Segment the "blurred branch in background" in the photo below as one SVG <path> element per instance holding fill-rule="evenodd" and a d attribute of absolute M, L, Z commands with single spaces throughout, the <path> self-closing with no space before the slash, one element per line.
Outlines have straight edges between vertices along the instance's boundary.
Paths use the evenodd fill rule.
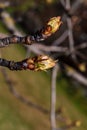
<path fill-rule="evenodd" d="M 51 112 L 48 110 L 26 99 L 19 94 L 14 89 L 13 84 L 6 74 L 5 70 L 2 70 L 2 72 L 11 92 L 16 97 L 21 101 L 30 106 L 31 106 L 45 114 L 50 114 L 51 118 L 51 129 L 54 130 L 62 130 L 71 129 L 69 128 L 80 126 L 80 121 L 73 121 L 69 124 L 65 124 L 67 119 L 61 116 L 60 114 L 61 112 L 57 113 L 59 114 L 57 116 L 56 105 L 57 104 L 56 97 L 56 82 L 57 76 L 59 71 L 69 77 L 69 81 L 71 78 L 72 82 L 76 82 L 79 87 L 79 85 L 86 86 L 82 89 L 87 88 L 87 56 L 86 58 L 87 52 L 87 32 L 86 28 L 87 24 L 87 8 L 84 8 L 84 5 L 83 0 L 60 0 L 49 5 L 42 1 L 36 0 L 38 1 L 34 1 L 34 7 L 31 9 L 26 11 L 20 16 L 22 21 L 18 23 L 20 24 L 21 22 L 21 27 L 24 31 L 25 27 L 26 27 L 26 30 L 30 28 L 27 24 L 27 20 L 29 25 L 30 21 L 31 21 L 30 27 L 31 26 L 32 28 L 31 24 L 37 19 L 36 21 L 41 21 L 39 22 L 43 25 L 45 20 L 48 19 L 48 16 L 51 17 L 60 15 L 63 20 L 63 22 L 62 26 L 58 32 L 57 31 L 55 35 L 53 34 L 51 38 L 46 39 L 44 42 L 39 42 L 38 44 L 38 40 L 34 39 L 34 45 L 30 46 L 26 46 L 26 55 L 28 56 L 29 53 L 40 54 L 44 54 L 44 53 L 52 57 L 56 60 L 58 60 L 58 61 L 57 65 L 53 68 L 52 72 L 51 91 Z M 16 22 L 14 16 L 13 19 L 6 9 L 4 8 L 9 6 L 1 6 L 0 8 L 3 8 L 1 12 L 1 16 L 3 24 L 6 26 L 10 33 L 17 35 L 22 36 L 26 33 L 25 32 L 21 32 L 16 26 Z M 65 123 L 63 127 L 58 125 L 58 129 L 56 120 L 60 121 Z M 0 34 L 0 39 L 3 38 L 4 34 Z M 41 3 L 40 5 L 39 2 L 43 2 L 43 7 Z M 44 30 L 45 34 L 48 32 Z M 38 38 L 38 35 L 34 35 Z M 26 16 L 26 13 L 28 17 L 23 17 Z M 83 11 L 82 8 L 82 4 L 83 6 Z M 34 24 L 37 25 L 37 22 Z M 20 19 L 19 16 L 18 19 Z M 30 34 L 30 29 L 29 32 Z"/>
<path fill-rule="evenodd" d="M 36 104 L 31 101 L 30 101 L 24 97 L 19 94 L 14 88 L 14 85 L 13 80 L 12 82 L 10 78 L 9 78 L 7 73 L 5 69 L 1 69 L 1 71 L 4 77 L 5 81 L 7 84 L 9 91 L 18 99 L 22 102 L 29 106 L 30 107 L 32 107 L 36 109 L 45 114 L 48 114 L 50 112 L 48 110 Z"/>
<path fill-rule="evenodd" d="M 7 86 L 10 92 L 18 99 L 22 102 L 30 107 L 31 107 L 38 110 L 39 111 L 44 114 L 50 114 L 50 111 L 35 103 L 24 97 L 14 89 L 15 85 L 14 87 L 14 81 L 12 81 L 10 77 L 8 75 L 6 71 L 6 69 L 1 69 L 1 71 L 4 77 L 5 81 L 7 84 Z M 57 108 L 59 109 L 55 110 L 55 119 L 58 118 L 56 119 L 62 121 L 63 120 L 61 116 L 61 118 L 57 116 L 59 116 L 63 111 L 62 112 L 62 108 Z M 55 78 L 54 80 L 51 82 L 55 82 Z"/>
<path fill-rule="evenodd" d="M 55 112 L 56 108 L 56 81 L 58 69 L 58 65 L 56 64 L 52 71 L 52 75 L 51 84 L 51 116 L 50 114 L 51 120 L 51 128 L 52 130 L 56 130 L 56 110 Z"/>

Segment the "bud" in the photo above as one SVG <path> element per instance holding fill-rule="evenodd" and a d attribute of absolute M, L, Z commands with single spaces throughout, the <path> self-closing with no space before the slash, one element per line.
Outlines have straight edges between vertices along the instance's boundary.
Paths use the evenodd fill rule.
<path fill-rule="evenodd" d="M 61 18 L 59 15 L 58 17 L 54 17 L 50 19 L 47 23 L 45 28 L 42 30 L 42 34 L 48 36 L 49 36 L 57 31 L 62 23 Z"/>
<path fill-rule="evenodd" d="M 49 56 L 43 55 L 42 55 L 28 59 L 27 60 L 27 68 L 31 70 L 38 71 L 42 71 L 40 70 L 44 71 L 51 68 L 55 66 L 56 62 L 57 61 L 55 61 L 51 58 Z"/>

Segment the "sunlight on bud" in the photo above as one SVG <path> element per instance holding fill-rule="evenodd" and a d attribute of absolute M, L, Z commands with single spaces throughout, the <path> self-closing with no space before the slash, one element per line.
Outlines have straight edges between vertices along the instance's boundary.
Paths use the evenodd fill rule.
<path fill-rule="evenodd" d="M 61 21 L 61 17 L 59 15 L 58 17 L 54 17 L 49 20 L 47 24 L 48 26 L 49 24 L 52 28 L 51 32 L 54 33 L 58 30 L 62 22 Z"/>
<path fill-rule="evenodd" d="M 45 56 L 42 55 L 38 56 L 38 58 L 35 64 L 35 71 L 43 70 L 43 71 L 51 68 L 55 66 L 56 61 L 55 61 L 51 58 L 49 56 Z"/>
<path fill-rule="evenodd" d="M 59 15 L 58 17 L 54 17 L 50 19 L 47 23 L 45 28 L 42 30 L 42 34 L 45 35 L 49 36 L 57 31 L 62 23 L 61 18 Z"/>
<path fill-rule="evenodd" d="M 27 66 L 27 69 L 35 71 L 40 71 L 40 70 L 44 71 L 53 67 L 54 67 L 57 61 L 56 59 L 56 61 L 49 57 L 50 56 L 42 55 L 38 55 L 40 56 L 36 56 L 25 60 L 24 63 L 26 62 L 27 63 L 22 65 Z"/>

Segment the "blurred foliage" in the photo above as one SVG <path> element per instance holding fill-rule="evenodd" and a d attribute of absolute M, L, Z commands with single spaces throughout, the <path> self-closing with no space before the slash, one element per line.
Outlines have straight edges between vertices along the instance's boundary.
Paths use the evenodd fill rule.
<path fill-rule="evenodd" d="M 25 105 L 15 98 L 10 92 L 4 80 L 4 78 L 0 72 L 0 129 L 3 130 L 16 130 L 14 129 L 21 130 L 46 130 L 50 129 L 50 125 L 49 116 L 45 115 L 34 109 Z M 16 90 L 18 92 L 25 97 L 33 102 L 35 102 L 40 105 L 47 108 L 48 110 L 50 107 L 50 76 L 49 76 L 51 72 L 32 72 L 28 71 L 16 72 L 12 72 L 8 70 L 6 70 L 8 74 L 8 75 L 14 83 L 14 87 Z M 55 107 L 59 108 L 60 106 L 64 107 L 64 111 L 63 115 L 66 117 L 70 118 L 71 120 L 80 119 L 82 123 L 81 127 L 77 128 L 72 128 L 72 130 L 86 130 L 87 128 L 87 97 L 84 97 L 84 93 L 82 96 L 82 86 L 79 87 L 79 89 L 72 84 L 72 82 L 67 78 L 63 75 L 59 74 L 57 78 L 57 106 Z M 55 0 L 41 0 L 43 1 L 37 0 L 9 0 L 16 5 L 8 8 L 7 7 L 7 11 L 11 13 L 12 15 L 16 13 L 13 12 L 19 12 L 19 14 L 26 12 L 29 8 L 34 7 L 35 7 L 37 3 L 39 3 L 39 7 L 38 5 L 39 10 L 43 10 L 44 5 L 48 4 L 49 3 L 53 4 L 59 1 Z M 17 45 L 12 45 L 6 48 L 2 48 L 1 50 L 3 58 L 5 58 L 11 60 L 17 60 L 25 58 L 26 54 L 26 51 L 23 46 Z M 5 27 L 4 26 L 2 22 L 0 22 L 0 32 L 5 33 L 9 33 Z M 21 25 L 17 27 L 21 28 Z M 59 121 L 56 122 L 59 123 Z"/>
<path fill-rule="evenodd" d="M 85 115 L 87 115 L 87 97 L 85 96 L 84 95 L 84 91 L 86 90 L 83 90 L 81 85 L 77 86 L 79 85 L 77 83 L 73 84 L 73 82 L 70 82 L 72 81 L 68 78 L 67 78 L 63 75 L 60 74 L 58 75 L 57 84 L 59 83 L 59 89 L 65 93 L 70 101 L 72 101 L 75 106 L 76 106 L 79 111 Z"/>

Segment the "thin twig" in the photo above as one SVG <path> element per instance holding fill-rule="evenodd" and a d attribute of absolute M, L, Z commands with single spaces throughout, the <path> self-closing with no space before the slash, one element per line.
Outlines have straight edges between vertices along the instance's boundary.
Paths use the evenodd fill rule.
<path fill-rule="evenodd" d="M 68 32 L 69 42 L 70 48 L 70 52 L 75 52 L 74 51 L 75 49 L 74 46 L 74 42 L 73 33 L 73 29 L 72 22 L 70 16 L 69 18 L 67 14 L 67 20 Z M 69 12 L 71 8 L 70 4 L 70 0 L 66 0 L 66 10 Z M 71 54 L 73 55 L 71 55 L 75 62 L 77 62 L 76 55 L 73 53 Z"/>
<path fill-rule="evenodd" d="M 43 28 L 39 30 L 35 33 L 33 35 L 29 35 L 22 37 L 24 36 L 20 36 L 14 35 L 13 36 L 0 39 L 0 47 L 4 47 L 10 44 L 21 44 L 19 43 L 23 44 L 30 45 L 36 42 L 39 42 L 44 40 L 50 36 L 58 30 L 62 22 L 61 23 L 61 19 L 58 15 L 58 17 L 54 17 L 50 19 L 49 20 Z"/>
<path fill-rule="evenodd" d="M 14 88 L 13 81 L 12 83 L 11 78 L 10 80 L 5 69 L 1 69 L 1 71 L 5 79 L 5 83 L 6 82 L 11 93 L 18 99 L 22 102 L 29 106 L 34 108 L 45 114 L 48 114 L 49 112 L 50 111 L 42 107 L 37 104 L 36 104 L 29 100 L 24 97 L 17 92 Z"/>
<path fill-rule="evenodd" d="M 0 66 L 6 67 L 10 69 L 11 70 L 17 70 L 15 71 L 20 70 L 27 70 L 28 69 L 34 71 L 38 71 L 45 70 L 51 68 L 55 66 L 56 61 L 55 61 L 51 58 L 49 56 L 43 55 L 39 55 L 41 56 L 37 56 L 30 58 L 28 58 L 18 62 L 11 61 L 4 59 L 0 58 Z"/>
<path fill-rule="evenodd" d="M 67 71 L 67 75 L 72 78 L 79 82 L 80 83 L 86 86 L 87 86 L 87 78 L 81 75 L 79 72 L 75 71 Z"/>
<path fill-rule="evenodd" d="M 60 4 L 61 3 L 64 8 L 65 6 L 65 1 L 64 0 L 60 0 Z"/>
<path fill-rule="evenodd" d="M 65 30 L 63 34 L 56 40 L 53 42 L 53 45 L 60 45 L 68 36 L 68 30 Z"/>
<path fill-rule="evenodd" d="M 66 0 L 65 5 L 66 10 L 68 10 L 68 12 L 71 8 L 70 4 L 70 0 Z"/>
<path fill-rule="evenodd" d="M 53 68 L 52 75 L 51 90 L 51 128 L 52 130 L 56 130 L 56 116 L 55 112 L 56 102 L 56 80 L 58 68 L 58 67 L 57 63 L 56 66 Z"/>
<path fill-rule="evenodd" d="M 81 44 L 76 46 L 75 49 L 78 50 L 87 48 L 87 42 L 83 42 L 85 43 L 81 43 Z"/>
<path fill-rule="evenodd" d="M 74 3 L 73 3 L 71 8 L 69 12 L 71 15 L 74 14 L 79 7 L 83 1 L 84 0 L 75 0 Z"/>
<path fill-rule="evenodd" d="M 36 44 L 38 43 L 35 44 L 31 46 L 30 45 L 30 50 L 32 50 L 34 48 L 40 51 L 45 52 L 53 52 L 66 53 L 67 49 L 68 51 L 67 47 L 63 47 L 59 46 L 60 47 L 54 46 L 48 46 L 40 44 Z"/>

